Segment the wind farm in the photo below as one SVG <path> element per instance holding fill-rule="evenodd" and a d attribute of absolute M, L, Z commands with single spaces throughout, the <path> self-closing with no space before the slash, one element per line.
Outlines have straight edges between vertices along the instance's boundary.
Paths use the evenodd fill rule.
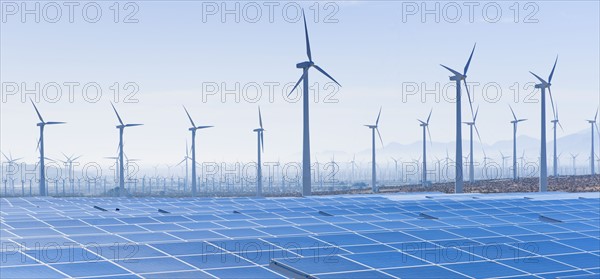
<path fill-rule="evenodd" d="M 600 101 L 600 43 L 593 35 L 600 32 L 600 4 L 593 2 L 443 3 L 380 2 L 147 2 L 87 4 L 81 18 L 52 22 L 47 11 L 61 4 L 3 3 L 1 55 L 0 216 L 2 278 L 530 278 L 600 278 L 600 130 L 598 124 Z M 458 9 L 460 17 L 452 18 L 449 9 Z M 526 44 L 534 33 L 540 43 Z M 96 20 L 87 11 L 95 7 L 98 11 Z"/>

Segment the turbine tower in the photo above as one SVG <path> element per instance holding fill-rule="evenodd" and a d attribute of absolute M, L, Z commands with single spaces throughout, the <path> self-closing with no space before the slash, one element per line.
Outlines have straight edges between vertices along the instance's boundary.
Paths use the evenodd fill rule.
<path fill-rule="evenodd" d="M 310 149 L 309 120 L 309 93 L 308 72 L 310 68 L 314 68 L 323 74 L 334 82 L 339 86 L 341 86 L 334 78 L 313 62 L 311 52 L 305 16 L 303 10 L 302 14 L 303 14 L 305 34 L 306 46 L 308 61 L 297 63 L 296 68 L 303 69 L 303 73 L 298 81 L 288 95 L 289 96 L 302 81 L 303 83 L 303 151 L 302 174 L 302 192 L 303 196 L 311 195 L 311 172 Z"/>
<path fill-rule="evenodd" d="M 30 100 L 35 110 L 40 121 L 37 125 L 40 130 L 40 137 L 37 146 L 39 150 L 40 155 L 39 160 L 40 170 L 39 177 L 40 175 L 39 187 L 39 191 L 41 196 L 47 196 L 46 185 L 45 172 L 44 139 L 44 129 L 46 125 L 65 124 L 67 122 L 51 122 L 53 121 L 45 122 L 43 119 L 39 111 L 35 105 L 32 100 Z"/>
<path fill-rule="evenodd" d="M 124 173 L 124 153 L 123 146 L 124 148 L 123 139 L 124 129 L 127 127 L 131 127 L 140 126 L 144 124 L 125 124 L 122 120 L 115 107 L 111 101 L 111 105 L 117 117 L 120 124 L 115 127 L 119 130 L 119 152 L 118 156 L 119 164 L 119 196 L 123 196 L 125 194 L 124 181 L 125 176 Z"/>
<path fill-rule="evenodd" d="M 587 120 L 587 121 L 591 126 L 591 148 L 590 159 L 591 175 L 595 175 L 595 169 L 594 162 L 595 158 L 594 145 L 594 128 L 598 129 L 597 124 L 597 122 L 598 110 L 597 110 L 593 120 Z"/>
<path fill-rule="evenodd" d="M 429 135 L 430 145 L 431 143 L 431 137 L 429 127 L 429 123 L 432 111 L 431 109 L 430 112 L 425 122 L 421 120 L 417 119 L 420 123 L 420 127 L 422 127 L 423 145 L 423 155 L 422 153 L 423 158 L 422 167 L 422 185 L 425 186 L 427 185 L 427 169 L 426 142 L 427 136 L 426 131 Z"/>
<path fill-rule="evenodd" d="M 183 106 L 184 109 L 189 119 L 192 126 L 187 130 L 191 131 L 192 137 L 192 191 L 192 196 L 196 196 L 197 192 L 197 188 L 196 161 L 196 150 L 195 143 L 196 131 L 200 129 L 204 129 L 214 127 L 212 126 L 196 126 L 185 106 Z"/>
<path fill-rule="evenodd" d="M 381 142 L 381 143 L 383 147 L 383 142 L 378 128 L 378 124 L 380 117 L 381 112 L 381 108 L 380 108 L 376 121 L 375 125 L 363 125 L 371 129 L 372 133 L 372 162 L 371 160 L 372 166 L 372 190 L 374 193 L 378 193 L 378 189 L 376 185 L 376 154 L 375 135 L 375 131 L 377 131 L 377 133 Z"/>
<path fill-rule="evenodd" d="M 454 74 L 453 76 L 450 76 L 450 80 L 456 82 L 456 151 L 455 158 L 456 156 L 455 169 L 455 193 L 463 193 L 463 173 L 462 158 L 463 160 L 462 151 L 462 141 L 461 118 L 461 81 L 465 82 L 464 83 L 468 98 L 471 111 L 471 115 L 473 112 L 472 105 L 470 95 L 466 81 L 468 69 L 475 49 L 476 44 L 475 44 L 470 55 L 466 65 L 465 66 L 462 74 L 446 66 L 440 64 L 440 65 Z"/>
<path fill-rule="evenodd" d="M 547 170 L 546 137 L 546 125 L 545 102 L 546 98 L 545 91 L 547 87 L 550 96 L 552 109 L 554 116 L 556 115 L 550 87 L 551 87 L 551 82 L 557 62 L 558 57 L 557 55 L 554 65 L 548 78 L 547 82 L 543 79 L 537 75 L 530 71 L 530 73 L 536 77 L 541 83 L 535 85 L 535 88 L 541 88 L 541 122 L 540 163 L 539 192 L 547 192 Z"/>
<path fill-rule="evenodd" d="M 259 128 L 252 130 L 257 133 L 257 142 L 258 146 L 257 157 L 257 191 L 256 193 L 257 197 L 262 197 L 262 168 L 261 153 L 264 152 L 264 139 L 263 134 L 265 130 L 264 131 L 262 120 L 261 112 L 259 106 Z"/>
<path fill-rule="evenodd" d="M 554 119 L 550 121 L 553 125 L 553 175 L 556 179 L 558 175 L 558 170 L 557 166 L 558 166 L 557 145 L 557 125 L 560 126 L 561 130 L 564 130 L 562 126 L 559 121 L 558 112 L 558 108 L 556 105 Z"/>
<path fill-rule="evenodd" d="M 478 130 L 476 125 L 476 121 L 478 113 L 479 108 L 477 108 L 477 109 L 474 116 L 473 115 L 473 120 L 470 122 L 463 122 L 463 124 L 465 124 L 469 126 L 470 136 L 470 140 L 469 167 L 469 179 L 470 183 L 474 183 L 474 162 L 473 155 L 474 157 L 473 146 L 473 128 L 475 128 L 475 130 L 479 139 L 479 140 L 481 144 L 481 138 Z"/>
<path fill-rule="evenodd" d="M 525 121 L 528 119 L 517 119 L 517 118 L 511 106 L 509 104 L 509 107 L 512 113 L 513 117 L 513 119 L 510 123 L 514 124 L 513 125 L 513 176 L 513 180 L 517 180 L 517 151 L 517 143 L 516 139 L 517 127 L 519 122 Z"/>

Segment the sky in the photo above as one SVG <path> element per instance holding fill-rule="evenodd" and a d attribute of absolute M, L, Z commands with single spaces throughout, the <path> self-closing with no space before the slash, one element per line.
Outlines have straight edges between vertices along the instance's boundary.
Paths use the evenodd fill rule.
<path fill-rule="evenodd" d="M 144 123 L 125 130 L 125 153 L 149 166 L 159 164 L 175 164 L 183 158 L 190 125 L 182 106 L 186 106 L 197 125 L 214 125 L 214 128 L 198 131 L 197 152 L 200 161 L 250 161 L 256 158 L 256 135 L 252 130 L 258 127 L 258 109 L 260 105 L 266 131 L 264 160 L 301 160 L 302 136 L 302 104 L 298 100 L 300 90 L 288 97 L 289 91 L 302 73 L 294 64 L 307 60 L 303 26 L 298 13 L 300 6 L 306 11 L 313 60 L 338 81 L 343 87 L 336 87 L 325 77 L 312 69 L 309 76 L 313 94 L 310 106 L 312 152 L 338 151 L 350 154 L 370 149 L 371 133 L 363 124 L 372 124 L 382 106 L 380 129 L 385 146 L 393 142 L 405 144 L 420 141 L 422 135 L 417 119 L 424 119 L 433 108 L 430 127 L 432 141 L 453 142 L 455 117 L 454 88 L 440 62 L 461 72 L 473 46 L 477 44 L 467 77 L 475 108 L 479 107 L 478 126 L 483 143 L 490 144 L 512 138 L 510 103 L 519 118 L 530 119 L 519 128 L 519 134 L 540 138 L 540 93 L 531 86 L 535 80 L 530 71 L 547 78 L 555 59 L 559 57 L 552 84 L 552 93 L 564 128 L 559 137 L 589 129 L 585 120 L 592 118 L 600 103 L 600 57 L 599 2 L 592 1 L 498 2 L 399 2 L 395 1 L 343 2 L 255 2 L 145 1 L 115 4 L 111 2 L 76 2 L 71 8 L 64 2 L 23 2 L 2 2 L 0 33 L 0 77 L 2 86 L 0 150 L 31 162 L 37 159 L 38 120 L 29 98 L 34 100 L 46 121 L 67 121 L 66 125 L 49 126 L 45 131 L 46 157 L 59 158 L 62 153 L 83 155 L 81 160 L 112 163 L 102 157 L 115 155 L 118 142 L 117 119 L 110 105 L 111 100 L 126 123 Z M 469 120 L 471 113 L 468 104 L 463 101 L 463 120 Z M 23 11 L 34 9 L 38 3 L 39 20 Z M 553 114 L 549 101 L 545 112 L 549 121 Z M 464 126 L 463 137 L 469 137 Z"/>

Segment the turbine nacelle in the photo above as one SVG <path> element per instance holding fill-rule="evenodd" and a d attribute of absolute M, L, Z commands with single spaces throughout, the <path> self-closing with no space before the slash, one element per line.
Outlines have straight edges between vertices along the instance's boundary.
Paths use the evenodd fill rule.
<path fill-rule="evenodd" d="M 310 67 L 314 66 L 314 62 L 310 61 L 304 61 L 306 62 L 301 62 L 296 64 L 297 69 L 298 68 L 302 68 L 302 69 L 306 68 L 310 68 Z"/>
<path fill-rule="evenodd" d="M 467 76 L 465 75 L 453 75 L 455 76 L 451 76 L 450 75 L 449 80 L 454 81 L 460 81 L 465 80 Z"/>

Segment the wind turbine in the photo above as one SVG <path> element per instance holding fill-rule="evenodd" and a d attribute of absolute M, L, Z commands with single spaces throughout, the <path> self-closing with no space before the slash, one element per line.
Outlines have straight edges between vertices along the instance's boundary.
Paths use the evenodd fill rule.
<path fill-rule="evenodd" d="M 450 76 L 450 80 L 456 82 L 456 140 L 455 138 L 456 146 L 456 155 L 455 153 L 456 160 L 455 165 L 456 169 L 455 174 L 455 193 L 463 193 L 463 184 L 462 147 L 461 112 L 461 81 L 465 82 L 464 83 L 468 98 L 471 111 L 471 114 L 473 114 L 473 110 L 470 95 L 466 81 L 468 69 L 475 49 L 476 44 L 475 44 L 470 55 L 468 60 L 465 66 L 462 74 L 448 67 L 441 64 L 440 65 L 454 74 L 453 76 Z"/>
<path fill-rule="evenodd" d="M 214 127 L 212 126 L 196 126 L 191 117 L 184 105 L 183 107 L 189 119 L 192 126 L 188 129 L 192 134 L 192 196 L 195 196 L 197 191 L 197 187 L 196 164 L 196 150 L 195 143 L 196 131 L 200 129 L 204 129 Z"/>
<path fill-rule="evenodd" d="M 556 105 L 554 119 L 550 121 L 553 125 L 553 176 L 556 178 L 558 175 L 558 171 L 557 164 L 558 166 L 557 146 L 557 125 L 560 126 L 561 130 L 564 130 L 562 126 L 559 121 L 558 112 L 558 108 Z"/>
<path fill-rule="evenodd" d="M 525 121 L 528 119 L 517 119 L 517 118 L 511 106 L 509 104 L 509 107 L 512 113 L 513 117 L 513 119 L 510 123 L 514 124 L 513 125 L 513 176 L 513 180 L 517 180 L 517 151 L 517 143 L 516 139 L 517 127 L 519 122 Z"/>
<path fill-rule="evenodd" d="M 500 151 L 502 162 L 502 173 L 503 173 L 502 177 L 504 177 L 505 173 L 505 160 L 509 158 L 510 158 L 510 156 L 506 156 L 501 152 Z"/>
<path fill-rule="evenodd" d="M 69 183 L 71 187 L 72 190 L 73 188 L 73 183 L 74 183 L 72 175 L 73 175 L 73 164 L 76 160 L 80 158 L 81 156 L 74 157 L 76 156 L 74 155 L 68 156 L 63 153 L 62 155 L 65 157 L 65 161 L 60 161 L 67 167 L 68 167 L 69 174 L 68 175 L 69 179 Z"/>
<path fill-rule="evenodd" d="M 572 158 L 573 174 L 574 175 L 576 175 L 576 159 L 579 154 L 575 154 L 571 153 L 570 154 Z"/>
<path fill-rule="evenodd" d="M 479 108 L 477 108 L 474 117 L 473 115 L 473 120 L 470 122 L 463 122 L 463 124 L 465 124 L 469 126 L 470 134 L 470 139 L 469 168 L 469 179 L 470 183 L 474 183 L 474 162 L 473 155 L 474 157 L 473 146 L 473 128 L 475 128 L 475 130 L 479 139 L 479 140 L 481 144 L 481 138 L 478 129 L 476 125 L 476 121 L 478 113 Z"/>
<path fill-rule="evenodd" d="M 45 161 L 44 150 L 44 129 L 46 125 L 65 124 L 67 122 L 45 122 L 42 117 L 39 111 L 35 105 L 32 100 L 30 100 L 35 110 L 40 121 L 37 125 L 40 130 L 40 136 L 37 147 L 40 153 L 39 163 L 40 167 L 40 175 L 39 190 L 41 196 L 47 196 L 46 187 L 45 170 L 45 166 L 44 159 Z"/>
<path fill-rule="evenodd" d="M 381 112 L 381 108 L 380 108 L 376 121 L 375 125 L 363 125 L 371 129 L 372 135 L 372 191 L 377 194 L 378 190 L 378 189 L 376 185 L 376 154 L 375 135 L 375 131 L 377 131 L 377 133 L 381 142 L 381 143 L 383 147 L 383 142 L 378 128 L 378 124 L 380 117 Z"/>
<path fill-rule="evenodd" d="M 186 152 L 184 157 L 182 161 L 181 161 L 175 166 L 178 166 L 183 163 L 185 162 L 185 175 L 184 188 L 184 192 L 186 192 L 189 179 L 188 170 L 188 160 L 192 159 L 189 156 L 189 150 L 187 140 L 186 141 Z"/>
<path fill-rule="evenodd" d="M 17 161 L 23 159 L 21 158 L 13 158 L 11 153 L 9 151 L 9 156 L 7 156 L 2 152 L 3 157 L 5 158 L 8 164 L 7 170 L 8 168 L 11 170 L 9 174 L 6 178 L 8 180 L 10 180 L 12 185 L 14 190 L 14 186 L 13 171 L 15 170 L 15 166 Z M 5 195 L 7 195 L 7 188 L 5 183 Z M 2 166 L 1 169 L 4 169 Z"/>
<path fill-rule="evenodd" d="M 393 157 L 390 158 L 394 161 L 395 166 L 394 179 L 395 182 L 397 182 L 398 178 L 398 159 L 397 159 Z M 400 157 L 399 159 L 401 159 Z"/>
<path fill-rule="evenodd" d="M 115 127 L 119 130 L 119 156 L 118 154 L 119 160 L 119 195 L 122 196 L 125 194 L 124 181 L 125 176 L 124 175 L 124 149 L 123 139 L 124 129 L 127 127 L 131 127 L 140 126 L 144 124 L 125 124 L 122 120 L 115 107 L 111 101 L 111 105 L 117 117 L 120 124 Z"/>
<path fill-rule="evenodd" d="M 422 169 L 422 185 L 425 186 L 427 185 L 427 174 L 426 145 L 426 141 L 427 137 L 426 130 L 429 135 L 430 143 L 431 145 L 431 137 L 429 129 L 429 123 L 432 111 L 432 109 L 431 109 L 426 121 L 425 122 L 421 120 L 417 119 L 420 123 L 420 127 L 422 127 L 423 145 L 423 151 L 422 158 L 423 156 Z"/>
<path fill-rule="evenodd" d="M 546 98 L 545 91 L 547 87 L 550 96 L 553 113 L 554 117 L 556 114 L 555 109 L 550 87 L 551 87 L 551 82 L 557 62 L 558 57 L 557 55 L 554 65 L 548 78 L 547 82 L 543 79 L 537 75 L 530 71 L 530 73 L 536 77 L 541 83 L 535 85 L 535 88 L 541 88 L 541 139 L 540 146 L 541 150 L 540 155 L 540 166 L 539 189 L 540 192 L 547 192 L 547 171 L 546 138 L 546 124 L 545 103 Z"/>
<path fill-rule="evenodd" d="M 310 68 L 314 68 L 323 74 L 334 82 L 339 86 L 341 86 L 334 78 L 313 62 L 311 52 L 305 16 L 303 10 L 302 12 L 304 23 L 306 46 L 308 61 L 298 63 L 295 67 L 303 69 L 303 73 L 298 81 L 288 95 L 289 96 L 297 87 L 303 81 L 303 154 L 302 177 L 302 192 L 303 196 L 311 195 L 311 173 L 310 150 L 309 119 L 309 84 L 308 73 Z"/>
<path fill-rule="evenodd" d="M 587 120 L 587 121 L 591 126 L 591 152 L 590 159 L 591 175 L 595 175 L 595 171 L 594 162 L 595 158 L 594 145 L 595 144 L 594 139 L 594 128 L 598 129 L 597 124 L 597 122 L 598 110 L 597 110 L 593 120 Z"/>
<path fill-rule="evenodd" d="M 350 161 L 351 166 L 352 170 L 352 175 L 351 184 L 354 184 L 355 174 L 355 168 L 356 164 L 355 159 L 355 155 L 353 155 L 353 157 L 352 161 Z"/>
<path fill-rule="evenodd" d="M 257 133 L 257 142 L 258 146 L 257 157 L 257 190 L 256 194 L 258 198 L 262 196 L 262 178 L 261 153 L 264 152 L 264 139 L 263 134 L 265 130 L 264 131 L 262 120 L 261 112 L 259 106 L 259 128 L 252 130 Z"/>

